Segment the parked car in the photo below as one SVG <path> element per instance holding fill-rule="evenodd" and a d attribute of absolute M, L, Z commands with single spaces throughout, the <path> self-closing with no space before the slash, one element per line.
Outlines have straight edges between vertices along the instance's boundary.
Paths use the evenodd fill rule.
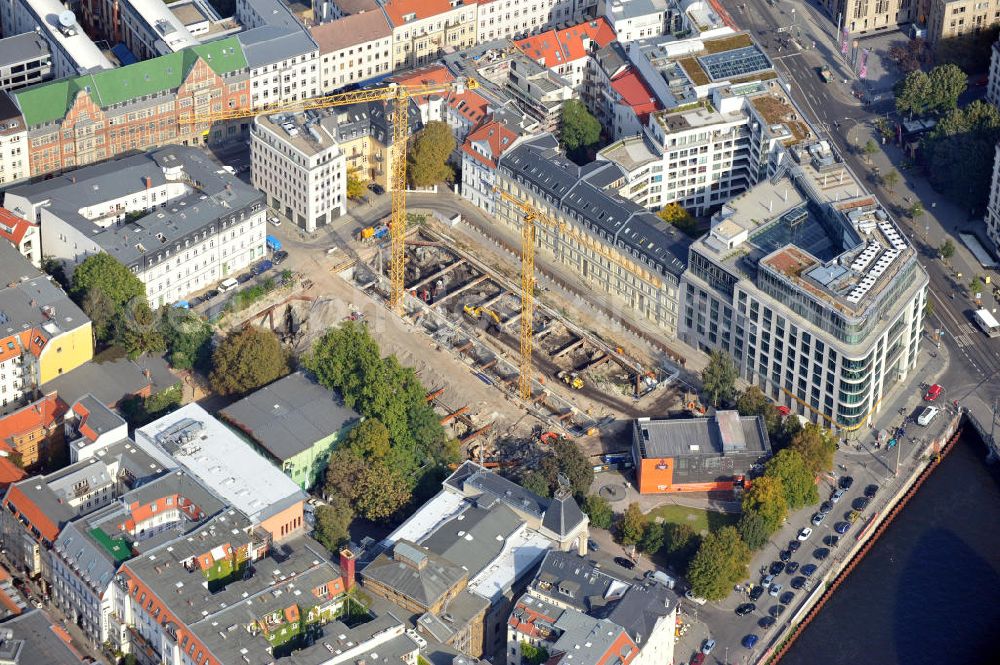
<path fill-rule="evenodd" d="M 751 590 L 749 594 L 749 598 L 751 601 L 755 601 L 759 600 L 764 593 L 766 589 L 763 585 L 755 585 Z"/>
<path fill-rule="evenodd" d="M 269 260 L 264 260 L 254 265 L 251 271 L 253 275 L 259 275 L 264 273 L 272 268 L 274 264 Z"/>
<path fill-rule="evenodd" d="M 271 260 L 274 265 L 280 265 L 288 256 L 288 251 L 280 250 L 273 253 Z"/>
<path fill-rule="evenodd" d="M 810 537 L 813 532 L 811 528 L 807 527 L 800 530 L 797 537 L 798 540 L 804 542 Z"/>
<path fill-rule="evenodd" d="M 774 581 L 776 575 L 772 574 L 768 574 L 763 577 L 761 581 L 761 585 L 765 590 L 769 588 Z"/>
<path fill-rule="evenodd" d="M 921 426 L 928 426 L 940 411 L 939 407 L 927 406 L 920 414 L 917 419 L 917 424 Z"/>
<path fill-rule="evenodd" d="M 758 621 L 758 625 L 763 629 L 767 629 L 774 625 L 776 621 L 773 617 L 769 616 L 765 616 Z"/>
<path fill-rule="evenodd" d="M 790 587 L 793 589 L 800 589 L 805 585 L 806 578 L 802 576 L 798 576 L 793 579 L 790 583 Z"/>
<path fill-rule="evenodd" d="M 754 612 L 756 608 L 755 604 L 751 603 L 745 603 L 738 606 L 735 610 L 736 615 L 742 617 Z"/>
<path fill-rule="evenodd" d="M 774 561 L 770 566 L 769 571 L 771 575 L 777 575 L 782 573 L 784 569 L 784 562 L 778 561 Z"/>
<path fill-rule="evenodd" d="M 849 490 L 852 486 L 854 481 L 853 477 L 849 476 L 842 476 L 839 481 L 839 487 L 844 490 Z"/>
<path fill-rule="evenodd" d="M 825 545 L 831 547 L 835 547 L 839 545 L 840 537 L 839 535 L 830 534 L 825 537 L 823 541 Z"/>
<path fill-rule="evenodd" d="M 781 616 L 781 615 L 786 609 L 784 605 L 779 604 L 771 607 L 769 612 L 772 616 L 776 618 Z"/>
<path fill-rule="evenodd" d="M 689 662 L 689 665 L 704 665 L 706 657 L 704 653 L 696 653 Z"/>
<path fill-rule="evenodd" d="M 811 523 L 815 526 L 820 526 L 825 519 L 826 514 L 817 512 L 813 515 L 811 519 Z"/>
<path fill-rule="evenodd" d="M 376 183 L 370 183 L 367 188 L 375 194 L 379 196 L 383 195 L 385 193 L 385 189 L 380 185 Z"/>
<path fill-rule="evenodd" d="M 839 534 L 842 535 L 847 533 L 851 527 L 851 523 L 847 521 L 843 521 L 838 523 L 834 526 L 834 530 Z"/>
<path fill-rule="evenodd" d="M 782 584 L 775 584 L 770 587 L 768 592 L 770 596 L 774 597 L 778 597 L 778 596 L 784 588 Z"/>
<path fill-rule="evenodd" d="M 600 550 L 599 544 L 594 540 L 592 539 L 588 539 L 588 549 L 591 551 L 595 551 L 595 552 Z"/>
<path fill-rule="evenodd" d="M 814 564 L 807 564 L 803 565 L 800 572 L 806 577 L 811 577 L 816 571 L 818 567 Z"/>
<path fill-rule="evenodd" d="M 792 553 L 788 550 L 782 550 L 779 554 L 779 558 L 782 562 L 786 562 L 791 559 Z"/>
<path fill-rule="evenodd" d="M 865 497 L 872 499 L 877 495 L 879 489 L 879 485 L 875 484 L 870 484 L 865 488 L 864 493 Z"/>
<path fill-rule="evenodd" d="M 781 603 L 784 605 L 789 605 L 794 599 L 794 592 L 790 591 L 787 591 L 780 596 L 779 601 Z"/>
<path fill-rule="evenodd" d="M 279 217 L 275 216 L 271 215 L 268 220 L 273 226 L 278 227 L 281 225 L 281 221 Z"/>
<path fill-rule="evenodd" d="M 796 540 L 791 540 L 788 545 L 788 550 L 793 553 L 797 552 L 801 546 L 800 542 Z"/>
<path fill-rule="evenodd" d="M 615 556 L 613 560 L 616 564 L 628 570 L 633 570 L 635 567 L 635 563 L 627 558 L 619 556 Z"/>
<path fill-rule="evenodd" d="M 792 575 L 798 571 L 799 567 L 799 563 L 794 561 L 787 563 L 785 571 L 787 575 Z"/>
<path fill-rule="evenodd" d="M 819 548 L 814 551 L 813 556 L 818 560 L 825 560 L 829 555 L 831 551 L 827 548 Z"/>
<path fill-rule="evenodd" d="M 846 492 L 844 489 L 837 489 L 831 494 L 830 501 L 833 503 L 837 503 L 843 497 Z"/>
<path fill-rule="evenodd" d="M 929 401 L 935 401 L 939 397 L 942 392 L 943 388 L 940 384 L 933 384 L 927 391 L 924 396 L 924 400 Z"/>
<path fill-rule="evenodd" d="M 820 507 L 818 511 L 821 514 L 825 516 L 831 512 L 833 508 L 833 502 L 828 500 L 823 502 Z"/>
<path fill-rule="evenodd" d="M 748 634 L 743 638 L 741 642 L 742 646 L 748 649 L 752 649 L 756 645 L 759 640 L 758 636 L 754 634 Z"/>
<path fill-rule="evenodd" d="M 852 503 L 852 508 L 857 511 L 863 511 L 867 508 L 870 503 L 871 499 L 867 496 L 863 496 L 855 499 Z"/>
<path fill-rule="evenodd" d="M 705 655 L 709 655 L 716 646 L 716 641 L 710 638 L 705 641 L 702 646 L 701 653 Z"/>

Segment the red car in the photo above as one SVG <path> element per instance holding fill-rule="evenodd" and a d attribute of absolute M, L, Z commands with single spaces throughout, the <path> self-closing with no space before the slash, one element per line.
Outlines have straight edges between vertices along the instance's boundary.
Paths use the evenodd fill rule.
<path fill-rule="evenodd" d="M 927 401 L 935 401 L 940 395 L 942 391 L 942 386 L 939 384 L 934 384 L 929 388 L 925 394 L 924 399 Z"/>
<path fill-rule="evenodd" d="M 706 656 L 702 653 L 696 653 L 692 658 L 689 665 L 703 665 Z"/>

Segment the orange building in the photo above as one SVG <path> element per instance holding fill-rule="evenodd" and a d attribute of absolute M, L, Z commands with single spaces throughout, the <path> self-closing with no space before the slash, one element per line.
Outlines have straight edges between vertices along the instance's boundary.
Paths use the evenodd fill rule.
<path fill-rule="evenodd" d="M 742 417 L 735 411 L 719 411 L 713 417 L 657 420 L 646 418 L 635 419 L 633 430 L 633 454 L 639 491 L 643 494 L 686 492 L 729 491 L 746 486 L 750 468 L 762 463 L 772 454 L 767 433 L 762 417 Z"/>
<path fill-rule="evenodd" d="M 20 409 L 0 418 L 0 455 L 16 457 L 18 467 L 30 469 L 40 462 L 47 463 L 62 457 L 64 441 L 62 418 L 67 409 L 66 405 L 58 399 L 55 393 L 51 393 Z M 13 482 L 21 478 L 14 478 L 5 482 Z"/>

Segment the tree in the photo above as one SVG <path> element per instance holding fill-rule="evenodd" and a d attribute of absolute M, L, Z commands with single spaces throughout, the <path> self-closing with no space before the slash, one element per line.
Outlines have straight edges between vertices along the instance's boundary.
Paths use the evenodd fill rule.
<path fill-rule="evenodd" d="M 596 528 L 607 529 L 611 527 L 613 519 L 613 512 L 610 503 L 602 497 L 596 494 L 592 494 L 587 496 L 583 504 L 582 509 L 588 515 L 591 526 Z"/>
<path fill-rule="evenodd" d="M 951 239 L 946 239 L 943 243 L 938 250 L 940 257 L 946 261 L 950 260 L 953 256 L 955 252 L 955 246 Z"/>
<path fill-rule="evenodd" d="M 647 519 L 637 502 L 632 502 L 627 508 L 621 521 L 620 528 L 620 538 L 623 545 L 630 546 L 636 546 L 642 539 L 646 529 Z"/>
<path fill-rule="evenodd" d="M 274 333 L 253 327 L 249 327 L 243 330 L 232 333 L 221 341 L 212 356 L 212 369 L 209 380 L 214 391 L 224 395 L 242 395 L 268 384 L 289 373 L 288 357 Z"/>
<path fill-rule="evenodd" d="M 890 193 L 892 193 L 895 186 L 897 186 L 901 180 L 901 177 L 897 170 L 892 169 L 882 176 L 882 182 Z"/>
<path fill-rule="evenodd" d="M 705 536 L 689 567 L 687 575 L 693 595 L 712 601 L 721 600 L 726 597 L 733 586 L 748 576 L 748 566 L 751 556 L 748 546 L 741 538 L 736 528 L 728 526 Z"/>
<path fill-rule="evenodd" d="M 690 562 L 698 548 L 700 543 L 699 537 L 688 524 L 666 523 L 664 532 L 665 545 L 661 549 L 670 564 L 677 570 L 682 572 L 687 570 Z"/>
<path fill-rule="evenodd" d="M 366 461 L 373 461 L 384 460 L 390 455 L 391 449 L 388 430 L 383 423 L 376 418 L 368 418 L 350 430 L 340 450 L 348 452 Z"/>
<path fill-rule="evenodd" d="M 970 281 L 969 288 L 970 292 L 974 297 L 976 293 L 981 292 L 983 288 L 983 284 L 979 277 L 977 276 Z"/>
<path fill-rule="evenodd" d="M 403 476 L 399 468 L 391 466 L 383 460 L 366 463 L 357 480 L 356 497 L 354 505 L 360 515 L 371 521 L 386 521 L 411 499 L 411 482 Z"/>
<path fill-rule="evenodd" d="M 408 173 L 411 184 L 417 187 L 427 187 L 443 182 L 453 182 L 454 172 L 447 162 L 456 145 L 455 137 L 447 123 L 439 121 L 430 121 L 414 136 L 408 155 Z"/>
<path fill-rule="evenodd" d="M 116 308 L 110 297 L 103 290 L 95 289 L 84 295 L 81 305 L 82 310 L 91 319 L 94 335 L 97 341 L 102 344 L 111 341 L 114 335 L 117 316 Z"/>
<path fill-rule="evenodd" d="M 908 213 L 910 217 L 917 221 L 922 217 L 925 212 L 925 210 L 923 206 L 920 202 L 916 202 L 909 208 Z"/>
<path fill-rule="evenodd" d="M 525 474 L 520 481 L 521 486 L 530 491 L 542 497 L 549 497 L 551 493 L 550 485 L 544 474 L 536 470 L 532 470 Z"/>
<path fill-rule="evenodd" d="M 601 128 L 600 124 L 596 118 L 590 114 L 583 102 L 573 99 L 565 102 L 562 109 L 560 138 L 562 144 L 569 153 L 583 154 L 589 148 L 597 144 L 600 138 Z"/>
<path fill-rule="evenodd" d="M 139 661 L 135 655 L 130 653 L 121 657 L 118 662 L 118 665 L 139 665 Z"/>
<path fill-rule="evenodd" d="M 713 350 L 710 355 L 708 364 L 702 373 L 703 388 L 713 405 L 717 407 L 719 403 L 729 401 L 735 394 L 735 385 L 737 377 L 737 369 L 731 357 L 723 351 Z"/>
<path fill-rule="evenodd" d="M 869 139 L 863 146 L 862 151 L 865 156 L 867 162 L 871 165 L 871 157 L 879 151 L 877 143 L 873 139 Z"/>
<path fill-rule="evenodd" d="M 814 423 L 808 423 L 802 430 L 794 436 L 789 447 L 800 454 L 806 466 L 814 476 L 832 469 L 836 450 L 836 443 L 830 431 Z"/>
<path fill-rule="evenodd" d="M 901 115 L 922 115 L 928 111 L 931 97 L 931 86 L 929 77 L 926 73 L 918 69 L 909 73 L 906 77 L 896 83 L 894 87 L 895 103 L 897 112 Z"/>
<path fill-rule="evenodd" d="M 805 506 L 817 503 L 819 499 L 815 481 L 815 475 L 810 471 L 800 453 L 790 449 L 784 449 L 775 454 L 767 463 L 765 467 L 765 476 L 779 479 L 783 490 L 788 508 L 793 511 Z"/>
<path fill-rule="evenodd" d="M 898 43 L 889 48 L 887 56 L 897 67 L 903 74 L 907 74 L 920 68 L 923 63 L 927 60 L 928 54 L 928 48 L 926 40 L 918 38 Z"/>
<path fill-rule="evenodd" d="M 352 166 L 347 169 L 346 180 L 347 180 L 346 189 L 347 197 L 353 199 L 359 199 L 363 197 L 366 189 L 366 182 L 361 179 L 360 172 L 357 168 Z"/>
<path fill-rule="evenodd" d="M 665 528 L 663 523 L 649 522 L 646 527 L 643 536 L 638 548 L 649 555 L 656 554 L 663 547 L 665 539 Z"/>
<path fill-rule="evenodd" d="M 549 495 L 558 488 L 558 478 L 561 473 L 569 482 L 574 496 L 581 498 L 588 493 L 593 482 L 594 473 L 592 464 L 576 442 L 565 438 L 560 438 L 553 445 L 548 453 L 543 457 L 538 466 L 538 471 L 545 480 L 549 491 L 545 496 Z"/>
<path fill-rule="evenodd" d="M 526 641 L 521 640 L 520 645 L 523 665 L 540 665 L 548 661 L 549 657 L 548 651 L 543 647 L 533 645 Z"/>
<path fill-rule="evenodd" d="M 995 147 L 1000 135 L 1000 112 L 993 105 L 977 100 L 965 107 L 949 111 L 924 138 L 922 144 L 925 161 L 929 165 L 928 176 L 932 185 L 948 197 L 975 210 L 984 206 L 989 196 Z"/>
<path fill-rule="evenodd" d="M 679 230 L 689 236 L 694 236 L 698 234 L 698 226 L 696 221 L 685 208 L 675 202 L 666 205 L 658 212 L 658 216 L 665 222 L 674 226 Z"/>
<path fill-rule="evenodd" d="M 129 358 L 133 360 L 146 353 L 166 351 L 167 345 L 161 330 L 159 317 L 151 309 L 145 300 L 136 300 L 120 314 L 116 322 L 116 342 L 126 353 Z"/>
<path fill-rule="evenodd" d="M 788 505 L 780 478 L 764 476 L 755 480 L 742 499 L 742 508 L 744 515 L 753 513 L 761 517 L 768 536 L 778 530 L 784 521 L 788 510 Z"/>
<path fill-rule="evenodd" d="M 122 311 L 127 303 L 134 299 L 145 299 L 146 295 L 145 286 L 129 269 L 108 254 L 102 252 L 88 257 L 76 267 L 73 273 L 70 295 L 79 303 L 83 302 L 86 295 L 99 291 L 106 297 L 115 311 Z"/>
<path fill-rule="evenodd" d="M 209 371 L 211 362 L 213 329 L 205 319 L 191 310 L 168 308 L 162 319 L 161 331 L 168 351 L 168 360 L 175 369 L 188 370 L 196 367 L 203 371 Z"/>
<path fill-rule="evenodd" d="M 964 71 L 954 64 L 944 64 L 935 67 L 929 72 L 928 77 L 931 93 L 930 105 L 932 110 L 938 113 L 944 113 L 957 108 L 959 98 L 966 90 L 968 83 L 968 78 Z"/>
<path fill-rule="evenodd" d="M 348 501 L 339 496 L 332 497 L 327 505 L 321 505 L 316 509 L 315 518 L 315 525 L 313 536 L 318 542 L 332 552 L 338 551 L 350 539 L 349 527 L 354 517 L 354 512 Z"/>
<path fill-rule="evenodd" d="M 926 299 L 924 307 L 924 317 L 927 318 L 934 316 L 934 307 L 932 302 L 930 299 Z"/>
<path fill-rule="evenodd" d="M 736 527 L 741 537 L 750 549 L 754 551 L 759 550 L 766 545 L 770 537 L 774 532 L 768 528 L 767 522 L 766 518 L 759 513 L 755 512 L 744 512 L 737 523 Z"/>
<path fill-rule="evenodd" d="M 736 405 L 737 410 L 741 416 L 754 416 L 762 414 L 769 402 L 766 396 L 758 386 L 753 385 L 748 387 L 739 394 Z"/>

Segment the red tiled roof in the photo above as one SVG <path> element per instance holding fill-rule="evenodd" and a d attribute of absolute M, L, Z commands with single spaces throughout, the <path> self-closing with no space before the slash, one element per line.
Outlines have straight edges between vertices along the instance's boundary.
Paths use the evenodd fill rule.
<path fill-rule="evenodd" d="M 484 118 L 488 111 L 488 101 L 473 90 L 466 90 L 460 94 L 453 92 L 441 93 L 448 105 L 472 123 L 476 124 Z M 426 85 L 452 82 L 456 78 L 442 65 L 432 65 L 404 74 L 393 77 L 393 81 L 402 86 L 409 86 Z M 428 96 L 418 96 L 413 98 L 418 105 L 426 103 Z"/>
<path fill-rule="evenodd" d="M 403 17 L 411 14 L 415 14 L 415 20 L 419 20 L 445 13 L 455 8 L 448 0 L 390 0 L 384 4 L 384 9 L 390 20 L 395 27 L 403 25 L 407 22 Z M 474 0 L 461 0 L 457 6 L 476 4 Z"/>
<path fill-rule="evenodd" d="M 497 160 L 519 135 L 498 121 L 490 121 L 482 125 L 469 134 L 463 146 L 463 151 L 493 170 L 497 167 Z M 471 147 L 474 142 L 487 142 L 492 159 Z"/>
<path fill-rule="evenodd" d="M 34 224 L 14 214 L 5 208 L 0 208 L 0 236 L 8 240 L 16 246 L 19 246 L 24 237 L 27 232 Z"/>
<path fill-rule="evenodd" d="M 544 66 L 550 68 L 585 57 L 588 53 L 586 41 L 592 42 L 599 48 L 603 47 L 615 40 L 616 36 L 614 30 L 604 17 L 560 30 L 550 30 L 531 37 L 515 41 L 515 45 L 529 57 L 539 62 Z"/>
<path fill-rule="evenodd" d="M 644 81 L 635 70 L 630 67 L 612 79 L 611 84 L 612 88 L 621 95 L 623 103 L 631 107 L 641 121 L 652 112 L 661 109 L 652 92 Z"/>
<path fill-rule="evenodd" d="M 310 28 L 310 32 L 319 46 L 321 55 L 378 39 L 391 37 L 392 31 L 382 11 L 370 11 L 362 13 L 351 15 Z"/>
<path fill-rule="evenodd" d="M 39 400 L 7 415 L 0 419 L 0 440 L 6 441 L 14 436 L 43 427 L 48 427 L 66 412 L 67 407 L 53 392 Z"/>
<path fill-rule="evenodd" d="M 5 489 L 10 485 L 23 479 L 27 476 L 26 472 L 14 464 L 11 460 L 6 457 L 0 457 L 0 489 Z"/>
<path fill-rule="evenodd" d="M 24 516 L 41 535 L 41 537 L 53 543 L 59 535 L 60 526 L 47 515 L 20 489 L 19 485 L 13 484 L 8 489 L 5 504 L 12 504 L 17 512 Z"/>

